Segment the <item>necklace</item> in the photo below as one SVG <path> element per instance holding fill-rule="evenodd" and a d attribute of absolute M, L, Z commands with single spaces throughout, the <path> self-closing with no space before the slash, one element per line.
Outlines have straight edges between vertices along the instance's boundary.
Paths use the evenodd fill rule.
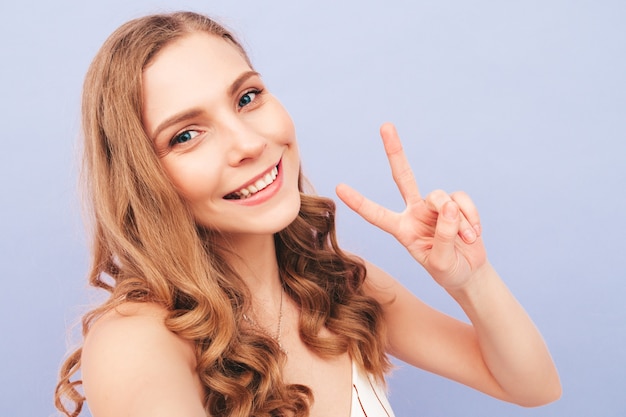
<path fill-rule="evenodd" d="M 244 320 L 245 320 L 258 329 L 269 336 L 277 342 L 282 352 L 286 354 L 287 352 L 283 347 L 281 341 L 282 328 L 283 310 L 283 294 L 284 292 L 281 287 L 280 303 L 279 308 L 279 314 L 276 335 L 272 335 L 267 329 L 261 326 L 254 320 L 245 313 L 243 315 Z"/>

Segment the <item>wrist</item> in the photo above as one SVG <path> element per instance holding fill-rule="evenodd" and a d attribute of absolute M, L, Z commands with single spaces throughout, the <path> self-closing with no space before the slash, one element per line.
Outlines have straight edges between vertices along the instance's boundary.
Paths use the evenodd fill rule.
<path fill-rule="evenodd" d="M 461 285 L 444 289 L 458 302 L 463 304 L 463 300 L 469 300 L 474 298 L 484 291 L 485 288 L 492 279 L 497 276 L 496 271 L 488 261 L 485 261 L 482 265 L 471 273 L 469 278 Z"/>

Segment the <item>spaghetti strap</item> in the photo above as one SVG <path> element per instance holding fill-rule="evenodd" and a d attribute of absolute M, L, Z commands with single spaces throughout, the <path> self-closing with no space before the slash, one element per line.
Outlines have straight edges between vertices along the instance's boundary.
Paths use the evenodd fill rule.
<path fill-rule="evenodd" d="M 360 367 L 352 360 L 352 400 L 350 417 L 395 417 L 388 400 L 385 388 L 375 378 L 359 368 Z"/>

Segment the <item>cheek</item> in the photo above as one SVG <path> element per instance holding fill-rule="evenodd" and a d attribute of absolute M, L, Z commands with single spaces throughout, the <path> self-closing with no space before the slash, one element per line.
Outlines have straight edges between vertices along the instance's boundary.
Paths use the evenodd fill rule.
<path fill-rule="evenodd" d="M 295 130 L 295 126 L 289 114 L 283 109 L 282 121 L 285 138 L 290 143 L 297 149 L 296 135 Z"/>
<path fill-rule="evenodd" d="M 278 143 L 287 145 L 291 144 L 295 144 L 295 127 L 290 115 L 289 114 L 279 101 L 274 99 L 268 105 L 267 111 L 261 112 L 258 113 L 258 126 L 260 126 L 266 137 L 272 137 Z"/>
<path fill-rule="evenodd" d="M 213 192 L 217 190 L 217 179 L 219 176 L 217 170 L 208 169 L 213 165 L 207 162 L 201 164 L 196 161 L 191 161 L 184 158 L 179 160 L 165 164 L 163 165 L 168 176 L 174 185 L 177 191 L 189 204 L 193 205 L 211 196 Z"/>

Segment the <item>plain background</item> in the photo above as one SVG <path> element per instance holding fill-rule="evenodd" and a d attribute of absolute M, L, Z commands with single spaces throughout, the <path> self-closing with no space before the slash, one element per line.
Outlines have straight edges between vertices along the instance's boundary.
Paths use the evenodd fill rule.
<path fill-rule="evenodd" d="M 402 207 L 377 135 L 383 121 L 396 122 L 422 191 L 463 189 L 471 195 L 480 209 L 490 259 L 540 327 L 560 370 L 564 391 L 561 401 L 534 410 L 499 402 L 459 385 L 400 363 L 390 380 L 390 397 L 397 416 L 586 416 L 626 416 L 626 273 L 626 192 L 626 3 L 620 0 L 542 1 L 319 1 L 153 1 L 3 0 L 0 9 L 0 114 L 2 147 L 0 151 L 0 254 L 2 285 L 0 293 L 0 417 L 53 416 L 52 395 L 58 367 L 68 345 L 68 329 L 88 307 L 102 297 L 86 287 L 88 252 L 76 187 L 80 89 L 88 64 L 106 37 L 124 21 L 152 12 L 192 9 L 214 16 L 237 32 L 272 91 L 285 103 L 297 125 L 305 171 L 320 194 L 333 196 L 336 183 L 348 182 L 373 199 L 398 210 Z M 342 244 L 388 270 L 430 304 L 461 318 L 461 311 L 390 237 L 370 226 L 340 205 L 337 213 Z"/>

